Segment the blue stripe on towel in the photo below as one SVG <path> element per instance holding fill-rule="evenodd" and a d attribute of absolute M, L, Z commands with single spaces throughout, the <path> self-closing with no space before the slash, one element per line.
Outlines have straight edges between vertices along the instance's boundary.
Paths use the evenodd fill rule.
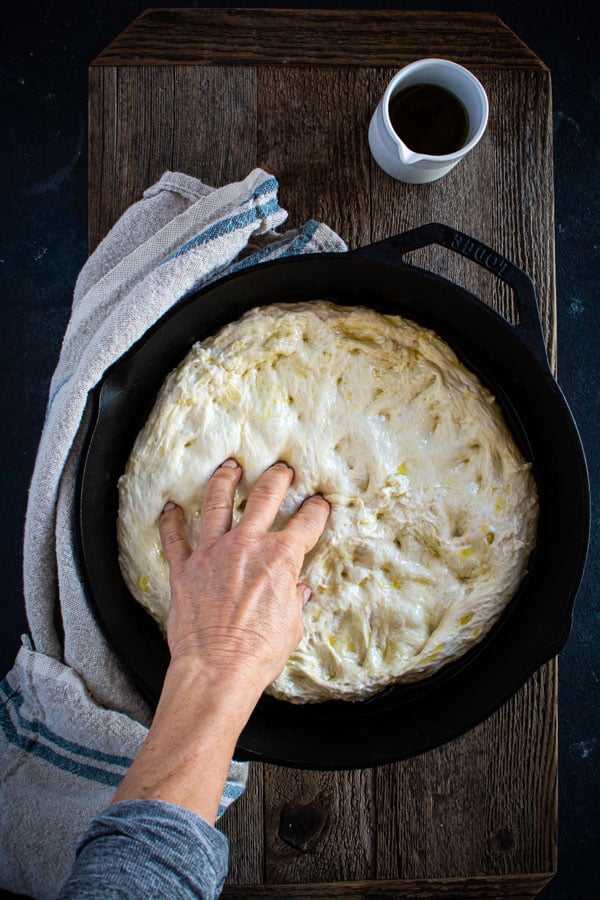
<path fill-rule="evenodd" d="M 245 783 L 227 781 L 224 787 L 221 800 L 217 812 L 217 818 L 221 817 L 227 808 L 245 792 Z"/>
<path fill-rule="evenodd" d="M 314 220 L 310 220 L 300 229 L 294 240 L 290 249 L 286 255 L 297 255 L 303 253 L 306 246 L 313 237 L 320 226 L 319 222 Z"/>
<path fill-rule="evenodd" d="M 253 266 L 258 263 L 272 259 L 284 258 L 302 254 L 307 244 L 313 237 L 320 225 L 318 221 L 310 220 L 291 238 L 287 241 L 278 244 L 270 245 L 255 253 L 250 255 L 236 265 L 231 268 L 229 272 L 234 273 Z"/>
<path fill-rule="evenodd" d="M 277 198 L 273 198 L 264 204 L 258 204 L 248 209 L 215 223 L 191 239 L 163 261 L 161 265 L 187 253 L 191 250 L 204 245 L 224 235 L 246 227 L 261 218 L 267 217 L 281 211 Z"/>
<path fill-rule="evenodd" d="M 26 719 L 20 711 L 25 698 L 9 684 L 8 678 L 0 683 L 0 729 L 9 743 L 32 756 L 39 757 L 42 761 L 70 774 L 110 787 L 117 787 L 121 782 L 126 771 L 134 761 L 129 757 L 105 753 L 65 739 L 57 735 L 41 723 Z M 242 783 L 228 781 L 225 786 L 217 816 L 221 816 L 229 805 L 244 793 L 245 787 Z M 118 767 L 121 771 L 113 771 L 93 765 L 87 761 L 105 763 Z M 81 758 L 75 759 L 60 752 L 61 749 Z M 38 741 L 39 736 L 50 742 L 55 746 Z M 10 713 L 11 707 L 17 720 L 17 726 L 13 720 Z"/>
<path fill-rule="evenodd" d="M 94 779 L 106 783 L 113 783 L 111 779 L 117 779 L 114 783 L 118 783 L 133 760 L 126 756 L 101 752 L 61 737 L 39 721 L 33 721 L 24 717 L 21 710 L 24 700 L 23 696 L 11 687 L 6 678 L 0 685 L 0 692 L 4 701 L 0 711 L 0 726 L 10 742 L 28 751 L 46 758 L 56 766 L 56 758 L 63 760 L 65 764 L 58 766 L 72 772 L 71 766 L 81 766 L 83 770 L 88 770 L 100 773 L 102 777 Z M 121 770 L 115 773 L 102 769 L 91 768 L 88 764 L 63 755 L 60 750 L 85 760 L 108 765 Z M 10 714 L 10 707 L 14 711 L 15 723 Z M 39 737 L 45 742 L 41 744 Z M 90 777 L 89 774 L 82 777 Z"/>
<path fill-rule="evenodd" d="M 277 193 L 279 188 L 278 181 L 273 177 L 268 178 L 258 186 L 244 203 L 250 202 L 263 196 L 269 193 Z"/>
<path fill-rule="evenodd" d="M 123 777 L 123 772 L 118 773 L 109 771 L 76 761 L 57 752 L 47 745 L 39 743 L 33 738 L 20 734 L 10 718 L 8 707 L 8 702 L 0 707 L 0 727 L 9 742 L 30 755 L 40 757 L 43 761 L 71 774 L 115 788 L 121 781 Z"/>

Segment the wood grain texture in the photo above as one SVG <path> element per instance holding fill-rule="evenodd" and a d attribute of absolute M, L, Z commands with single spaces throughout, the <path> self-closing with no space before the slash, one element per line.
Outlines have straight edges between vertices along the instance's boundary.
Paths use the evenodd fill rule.
<path fill-rule="evenodd" d="M 375 771 L 376 807 L 378 812 L 377 879 L 466 877 L 475 873 L 500 875 L 518 872 L 554 871 L 556 864 L 556 837 L 554 828 L 547 827 L 555 818 L 556 777 L 557 729 L 554 719 L 545 714 L 556 703 L 556 671 L 552 664 L 536 673 L 516 695 L 483 723 L 453 742 L 422 756 L 397 765 L 381 767 Z"/>
<path fill-rule="evenodd" d="M 427 56 L 442 56 L 466 65 L 488 65 L 545 68 L 544 64 L 495 14 L 458 12 L 363 10 L 192 9 L 158 9 L 145 11 L 96 58 L 91 65 L 158 65 L 184 63 L 190 65 L 236 65 L 249 64 L 329 66 L 333 65 L 396 66 Z"/>
<path fill-rule="evenodd" d="M 366 136 L 369 120 L 369 71 L 358 68 L 346 69 L 274 68 L 267 66 L 258 69 L 258 115 L 257 158 L 262 166 L 277 177 L 281 184 L 280 201 L 290 212 L 289 227 L 297 227 L 312 218 L 328 223 L 352 247 L 370 242 L 370 155 Z"/>
<path fill-rule="evenodd" d="M 153 10 L 144 14 L 91 65 L 89 96 L 89 233 L 91 251 L 122 212 L 168 169 L 186 172 L 216 186 L 242 178 L 259 165 L 280 179 L 280 202 L 288 211 L 290 228 L 314 217 L 330 224 L 353 248 L 432 221 L 445 222 L 489 244 L 531 274 L 537 291 L 544 331 L 555 365 L 555 309 L 551 108 L 550 76 L 544 66 L 495 16 L 489 14 L 256 10 Z M 475 729 L 439 749 L 398 764 L 352 772 L 306 772 L 252 763 L 246 794 L 226 812 L 219 825 L 230 838 L 231 862 L 225 897 L 341 897 L 482 898 L 535 896 L 556 869 L 557 773 L 556 660 L 536 672 L 513 698 Z M 384 174 L 369 156 L 367 124 L 390 77 L 405 61 L 438 54 L 468 64 L 483 82 L 490 97 L 490 125 L 479 146 L 444 179 L 429 185 L 405 185 Z M 428 248 L 410 258 L 466 286 L 514 321 L 517 317 L 509 290 L 485 270 L 445 249 Z"/>
<path fill-rule="evenodd" d="M 360 770 L 352 772 L 311 772 L 267 766 L 265 770 L 265 800 L 266 858 L 265 881 L 292 883 L 304 882 L 367 879 L 375 877 L 375 863 L 372 837 L 375 826 L 375 810 L 373 804 L 373 774 L 371 770 Z M 302 847 L 290 845 L 286 840 L 285 826 L 294 815 L 301 815 L 303 807 L 314 808 L 322 812 L 322 830 Z"/>
<path fill-rule="evenodd" d="M 265 834 L 263 824 L 264 794 L 264 766 L 252 765 L 249 769 L 248 780 L 244 794 L 228 808 L 219 822 L 218 827 L 230 840 L 228 880 L 234 884 L 258 884 L 264 882 Z M 243 833 L 244 839 L 239 839 Z"/>
<path fill-rule="evenodd" d="M 109 67 L 90 67 L 89 76 L 89 239 L 90 252 L 129 205 L 141 198 L 143 191 L 169 169 L 193 174 L 211 185 L 218 186 L 244 177 L 254 167 L 256 156 L 256 73 L 254 69 L 211 67 L 196 69 L 184 66 L 140 67 Z"/>
<path fill-rule="evenodd" d="M 348 900 L 402 900 L 442 900 L 449 898 L 460 900 L 526 900 L 537 896 L 553 877 L 552 873 L 542 873 L 535 875 L 512 875 L 500 877 L 474 877 L 466 879 L 432 879 L 407 880 L 335 882 L 296 885 L 290 884 L 278 884 L 226 886 L 221 896 L 225 898 L 251 898 L 255 900 L 289 900 L 296 898 L 300 900 L 332 900 L 339 897 Z"/>

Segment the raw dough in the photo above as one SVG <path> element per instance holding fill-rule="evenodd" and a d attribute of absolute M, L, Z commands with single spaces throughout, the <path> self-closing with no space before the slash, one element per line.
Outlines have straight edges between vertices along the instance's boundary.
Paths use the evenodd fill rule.
<path fill-rule="evenodd" d="M 391 683 L 423 679 L 466 652 L 487 633 L 520 585 L 536 538 L 538 503 L 533 473 L 516 446 L 493 397 L 438 336 L 414 322 L 361 307 L 346 308 L 324 301 L 275 305 L 254 309 L 213 337 L 195 345 L 180 366 L 167 377 L 150 416 L 137 439 L 119 487 L 118 537 L 122 572 L 131 592 L 165 630 L 170 601 L 167 569 L 156 520 L 168 498 L 183 507 L 191 544 L 198 541 L 200 511 L 207 479 L 227 456 L 236 458 L 244 468 L 233 517 L 237 521 L 250 488 L 266 468 L 279 459 L 288 462 L 297 473 L 274 526 L 278 529 L 309 495 L 321 492 L 332 505 L 330 520 L 316 548 L 307 556 L 301 578 L 314 589 L 304 612 L 305 636 L 268 692 L 293 702 L 364 698 Z"/>

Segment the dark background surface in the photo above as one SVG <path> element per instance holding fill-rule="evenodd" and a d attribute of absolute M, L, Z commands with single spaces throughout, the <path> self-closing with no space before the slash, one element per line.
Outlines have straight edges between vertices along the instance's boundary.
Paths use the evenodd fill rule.
<path fill-rule="evenodd" d="M 597 61 L 600 18 L 597 4 L 559 0 L 440 3 L 249 3 L 85 2 L 66 0 L 54 3 L 24 2 L 4 10 L 5 44 L 0 82 L 3 131 L 0 177 L 2 201 L 0 259 L 1 418 L 3 425 L 0 472 L 3 507 L 0 562 L 3 581 L 0 639 L 0 677 L 10 669 L 23 632 L 27 631 L 22 595 L 21 554 L 27 492 L 43 422 L 48 387 L 68 318 L 74 281 L 87 256 L 87 64 L 143 10 L 150 7 L 280 7 L 480 10 L 495 12 L 549 65 L 553 81 L 559 380 L 579 426 L 586 451 L 592 486 L 592 531 L 588 562 L 575 606 L 572 634 L 559 660 L 559 872 L 542 896 L 546 900 L 584 900 L 597 896 L 600 879 L 600 718 L 598 681 L 600 673 L 600 607 L 598 603 L 600 520 L 598 512 L 600 379 L 597 345 L 600 332 L 598 195 L 600 162 L 600 68 Z"/>

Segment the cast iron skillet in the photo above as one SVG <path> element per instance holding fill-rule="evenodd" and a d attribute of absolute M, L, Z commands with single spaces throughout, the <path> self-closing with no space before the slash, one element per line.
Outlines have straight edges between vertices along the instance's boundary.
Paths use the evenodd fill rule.
<path fill-rule="evenodd" d="M 109 370 L 90 396 L 87 411 L 88 428 L 78 470 L 78 529 L 82 568 L 90 598 L 106 636 L 151 704 L 157 702 L 168 661 L 168 649 L 152 619 L 132 600 L 119 571 L 116 540 L 117 484 L 136 436 L 167 373 L 178 364 L 194 342 L 212 334 L 250 308 L 271 303 L 327 299 L 346 305 L 368 305 L 384 313 L 399 313 L 435 329 L 494 392 L 524 454 L 531 460 L 540 495 L 539 538 L 523 586 L 487 639 L 460 660 L 418 685 L 391 687 L 366 701 L 297 706 L 263 696 L 239 740 L 235 757 L 309 768 L 355 768 L 395 761 L 428 750 L 468 730 L 502 704 L 543 663 L 559 652 L 569 634 L 572 606 L 585 561 L 589 527 L 589 491 L 585 461 L 578 433 L 566 402 L 549 369 L 533 286 L 527 275 L 486 246 L 446 226 L 435 223 L 347 254 L 319 254 L 265 263 L 224 278 L 183 299 Z M 403 263 L 403 253 L 433 243 L 444 245 L 478 262 L 513 287 L 520 323 L 515 327 L 477 298 L 444 279 Z"/>

